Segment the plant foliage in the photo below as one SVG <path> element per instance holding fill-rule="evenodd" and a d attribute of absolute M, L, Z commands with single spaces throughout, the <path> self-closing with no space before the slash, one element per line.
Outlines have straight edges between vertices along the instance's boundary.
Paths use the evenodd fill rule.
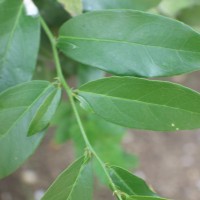
<path fill-rule="evenodd" d="M 177 84 L 159 80 L 149 80 L 150 77 L 167 77 L 196 71 L 200 69 L 200 44 L 199 23 L 197 19 L 199 15 L 199 2 L 186 0 L 180 2 L 173 6 L 174 1 L 148 0 L 81 0 L 61 0 L 55 1 L 49 0 L 45 2 L 36 1 L 37 6 L 30 0 L 0 0 L 0 145 L 0 178 L 4 178 L 18 169 L 35 150 L 41 141 L 50 123 L 57 127 L 55 139 L 58 143 L 63 143 L 67 140 L 72 139 L 76 150 L 77 160 L 63 171 L 43 196 L 42 200 L 93 200 L 93 169 L 99 179 L 109 186 L 117 200 L 165 200 L 150 188 L 145 181 L 122 168 L 135 168 L 137 158 L 127 153 L 121 145 L 126 127 L 137 129 L 159 131 L 174 131 L 200 128 L 200 94 L 193 90 Z M 189 25 L 167 17 L 150 13 L 150 9 L 183 21 Z M 77 83 L 72 89 L 66 80 L 75 75 Z M 61 97 L 61 92 L 66 93 L 68 97 Z M 32 80 L 33 74 L 35 79 L 48 79 L 46 80 Z M 86 111 L 78 107 L 78 102 Z M 43 31 L 39 32 L 42 26 Z"/>

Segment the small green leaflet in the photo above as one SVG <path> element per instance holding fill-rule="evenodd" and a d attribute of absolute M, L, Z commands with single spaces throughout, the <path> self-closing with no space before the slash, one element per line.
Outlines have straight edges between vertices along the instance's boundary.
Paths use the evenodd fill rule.
<path fill-rule="evenodd" d="M 120 191 L 128 195 L 134 195 L 151 196 L 157 197 L 157 196 L 149 187 L 145 182 L 145 181 L 140 178 L 121 168 L 116 166 L 112 166 L 108 168 L 109 172 L 110 175 L 114 183 L 118 189 Z"/>
<path fill-rule="evenodd" d="M 112 166 L 108 168 L 109 172 L 110 175 L 112 180 L 119 191 L 120 193 L 125 194 L 126 198 L 126 200 L 167 200 L 167 199 L 159 197 L 156 193 L 154 193 L 150 187 L 146 184 L 144 180 L 132 174 L 126 170 L 122 168 L 116 166 Z"/>
<path fill-rule="evenodd" d="M 41 200 L 82 200 L 80 199 L 87 200 L 92 200 L 93 186 L 93 179 L 90 160 L 89 162 L 87 158 L 83 157 L 82 157 L 76 161 L 69 167 L 61 173 L 47 191 Z"/>
<path fill-rule="evenodd" d="M 174 20 L 162 16 L 150 14 L 138 11 L 128 10 L 106 10 L 92 12 L 81 15 L 68 21 L 61 27 L 57 46 L 63 53 L 75 60 L 82 63 L 108 72 L 117 75 L 124 75 L 148 77 L 170 76 L 179 74 L 188 73 L 200 69 L 200 35 L 188 26 Z"/>
<path fill-rule="evenodd" d="M 65 10 L 70 13 L 71 16 L 75 16 L 81 14 L 82 12 L 82 8 L 83 10 L 82 5 L 82 0 L 56 0 L 61 4 L 62 4 Z"/>
<path fill-rule="evenodd" d="M 38 136 L 32 137 L 31 135 L 39 132 L 44 130 L 47 126 L 53 115 L 59 103 L 61 94 L 61 90 L 53 85 L 46 81 L 30 81 L 10 88 L 0 93 L 0 124 L 1 127 L 0 132 L 0 178 L 5 176 L 9 174 L 19 167 L 27 157 L 31 155 L 33 150 L 35 149 L 39 142 L 42 137 L 42 134 L 38 134 Z"/>
<path fill-rule="evenodd" d="M 31 120 L 31 125 L 30 125 L 28 134 L 29 136 L 34 134 L 43 129 L 47 126 L 49 125 L 49 123 L 55 112 L 57 107 L 60 100 L 61 95 L 61 91 L 59 90 L 51 92 L 46 98 L 41 105 L 37 111 L 37 112 L 34 117 L 32 121 Z"/>
<path fill-rule="evenodd" d="M 0 179 L 4 178 L 12 173 L 22 165 L 28 157 L 30 157 L 37 148 L 44 136 L 44 132 L 41 132 L 33 136 L 29 137 L 28 137 L 19 132 L 16 132 L 11 135 L 4 137 L 0 139 Z"/>
<path fill-rule="evenodd" d="M 84 85 L 77 91 L 79 96 L 86 102 L 95 113 L 106 120 L 123 126 L 137 129 L 161 131 L 171 131 L 193 129 L 200 128 L 200 94 L 183 86 L 168 82 L 156 81 L 149 80 L 131 77 L 112 77 L 110 78 L 106 78 L 91 82 Z"/>
<path fill-rule="evenodd" d="M 47 126 L 57 107 L 60 99 L 61 94 L 61 90 L 52 85 L 48 82 L 44 81 L 33 81 L 24 83 L 6 90 L 0 94 L 0 120 L 2 124 L 2 127 L 0 131 L 0 138 L 10 134 L 12 131 L 16 131 L 20 126 L 23 126 L 23 130 L 27 132 L 28 130 L 28 135 L 32 135 L 42 130 Z"/>
<path fill-rule="evenodd" d="M 34 16 L 27 16 L 25 10 L 22 0 L 5 0 L 0 2 L 0 56 L 0 92 L 7 88 L 15 85 L 22 82 L 28 81 L 31 79 L 35 66 L 39 47 L 40 35 L 40 28 L 39 17 Z"/>
<path fill-rule="evenodd" d="M 147 10 L 158 5 L 161 1 L 162 0 L 83 0 L 83 4 L 84 10 L 91 11 L 95 10 L 112 9 L 125 9 L 142 10 Z"/>

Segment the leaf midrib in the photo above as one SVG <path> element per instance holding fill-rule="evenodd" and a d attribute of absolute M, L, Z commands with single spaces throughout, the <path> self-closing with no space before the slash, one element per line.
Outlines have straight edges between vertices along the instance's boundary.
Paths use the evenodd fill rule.
<path fill-rule="evenodd" d="M 135 42 L 131 42 L 122 40 L 116 40 L 100 38 L 92 38 L 82 37 L 66 36 L 62 36 L 62 35 L 58 38 L 58 42 L 63 43 L 63 41 L 61 40 L 60 42 L 59 39 L 61 39 L 78 40 L 92 41 L 95 42 L 104 42 L 115 43 L 119 43 L 132 45 L 134 45 L 132 46 L 137 45 L 145 47 L 159 48 L 164 49 L 173 50 L 179 52 L 185 52 L 189 53 L 200 54 L 200 51 L 194 51 L 178 49 L 166 47 L 159 46 L 153 45 L 148 44 L 148 45 L 143 44 Z"/>
<path fill-rule="evenodd" d="M 85 91 L 81 90 L 77 90 L 77 92 L 81 93 L 79 94 L 83 93 L 87 93 L 93 95 L 97 95 L 98 97 L 98 95 L 106 98 L 110 97 L 114 99 L 126 101 L 131 102 L 137 102 L 137 103 L 150 105 L 162 107 L 166 107 L 167 109 L 169 108 L 177 110 L 181 110 L 186 112 L 186 111 L 191 113 L 200 115 L 200 113 L 198 112 L 196 112 L 186 109 L 175 107 L 161 104 L 157 104 L 148 102 L 140 101 L 132 99 L 122 98 L 117 97 L 113 96 L 106 95 L 104 94 L 100 94 L 98 93 Z"/>
<path fill-rule="evenodd" d="M 73 185 L 72 184 L 72 188 L 69 194 L 70 195 L 68 195 L 66 200 L 71 200 L 70 197 L 71 199 L 71 195 L 72 195 L 74 190 L 76 186 L 76 184 L 78 181 L 81 174 L 83 170 L 86 166 L 86 161 L 83 161 L 83 162 L 80 169 L 78 174 Z"/>
<path fill-rule="evenodd" d="M 36 103 L 38 99 L 40 99 L 51 86 L 52 85 L 48 86 L 43 90 L 43 92 L 32 102 L 34 103 L 32 103 L 28 106 L 26 106 L 26 108 L 24 112 L 20 115 L 18 119 L 16 119 L 16 120 L 8 130 L 3 134 L 2 135 L 0 138 L 0 139 L 4 137 L 6 137 L 6 136 L 11 129 L 12 129 L 15 124 L 16 126 L 16 124 L 24 115 L 30 108 L 32 106 Z"/>
<path fill-rule="evenodd" d="M 131 195 L 137 195 L 125 182 L 122 178 L 114 169 L 112 169 L 114 174 L 119 178 L 119 180 L 121 180 L 122 183 L 123 183 L 123 185 L 129 190 L 129 192 L 133 193 Z M 129 195 L 130 195 L 130 194 Z"/>
<path fill-rule="evenodd" d="M 49 93 L 44 100 L 36 110 L 36 112 L 35 112 L 33 117 L 30 123 L 29 122 L 28 133 L 29 131 L 31 126 L 34 120 L 37 116 L 38 113 L 43 106 L 46 102 L 46 101 L 49 97 L 49 95 L 50 97 L 52 93 L 55 93 L 54 97 L 52 98 L 53 100 L 57 92 L 56 90 L 53 90 L 50 92 Z M 44 112 L 43 115 L 44 117 Z"/>

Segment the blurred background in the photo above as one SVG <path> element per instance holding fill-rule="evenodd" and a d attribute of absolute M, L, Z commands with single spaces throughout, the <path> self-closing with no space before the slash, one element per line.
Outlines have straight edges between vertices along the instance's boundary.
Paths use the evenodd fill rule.
<path fill-rule="evenodd" d="M 178 200 L 195 200 L 199 199 L 200 189 L 200 130 L 188 131 L 181 131 L 170 133 L 130 130 L 106 122 L 80 109 L 80 113 L 84 123 L 85 128 L 91 143 L 104 161 L 113 164 L 119 165 L 130 170 L 147 181 L 158 194 L 167 198 Z M 34 154 L 23 166 L 10 176 L 0 181 L 0 200 L 39 200 L 48 187 L 61 171 L 67 167 L 84 149 L 84 144 L 82 140 L 72 112 L 68 104 L 67 97 L 63 96 L 63 100 L 42 143 Z M 200 0 L 156 0 L 150 5 L 147 0 L 143 0 L 138 2 L 133 9 L 145 10 L 151 13 L 162 15 L 179 20 L 193 27 L 196 31 L 200 31 Z M 45 19 L 53 32 L 57 35 L 59 27 L 72 16 L 80 14 L 82 8 L 69 8 L 70 1 L 64 0 L 37 0 L 35 2 L 39 8 L 41 14 Z M 75 87 L 86 82 L 109 75 L 103 72 L 75 62 L 60 54 L 64 74 L 66 78 L 71 86 Z M 36 71 L 33 79 L 43 79 L 53 81 L 56 74 L 52 57 L 51 48 L 43 31 L 41 34 L 41 44 Z M 112 193 L 104 185 L 104 178 L 97 164 L 94 161 L 93 166 L 96 175 L 94 200 L 114 200 Z M 190 74 L 173 77 L 165 80 L 169 80 L 187 86 L 200 92 L 200 72 L 195 72 Z M 83 0 L 83 6 L 84 12 L 88 11 L 111 8 L 126 8 L 126 3 L 117 5 L 118 0 L 109 1 L 115 3 L 99 3 L 106 1 L 96 0 Z"/>

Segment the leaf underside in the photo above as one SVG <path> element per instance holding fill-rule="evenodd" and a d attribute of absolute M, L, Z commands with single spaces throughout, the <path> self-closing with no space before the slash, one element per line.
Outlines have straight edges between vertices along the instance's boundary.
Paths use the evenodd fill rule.
<path fill-rule="evenodd" d="M 24 5 L 22 0 L 6 0 L 5 1 L 1 1 L 0 6 L 0 48 L 0 92 L 10 87 L 23 82 L 29 81 L 32 77 L 33 72 L 35 67 L 39 47 L 40 35 L 40 26 L 39 17 L 26 16 Z"/>

